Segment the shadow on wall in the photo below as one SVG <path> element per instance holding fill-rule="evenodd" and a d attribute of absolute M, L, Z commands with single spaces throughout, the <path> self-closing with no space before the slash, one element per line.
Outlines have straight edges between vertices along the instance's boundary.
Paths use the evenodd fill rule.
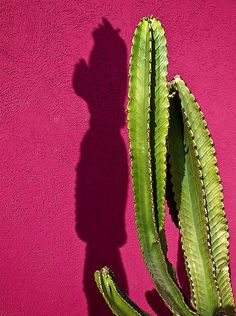
<path fill-rule="evenodd" d="M 117 276 L 120 286 L 128 293 L 127 281 L 120 254 L 119 249 L 126 242 L 125 219 L 125 209 L 127 196 L 128 170 L 127 154 L 124 142 L 120 134 L 120 129 L 125 126 L 125 119 L 124 104 L 127 91 L 127 52 L 125 44 L 119 34 L 119 30 L 114 29 L 107 19 L 103 19 L 103 23 L 96 28 L 93 33 L 94 45 L 87 64 L 82 58 L 75 67 L 73 78 L 73 87 L 77 95 L 86 101 L 90 114 L 90 127 L 83 139 L 80 150 L 81 154 L 77 169 L 76 194 L 76 231 L 80 239 L 87 243 L 83 282 L 84 290 L 87 300 L 89 316 L 105 315 L 112 315 L 97 288 L 94 279 L 94 271 L 106 265 L 110 267 Z"/>
<path fill-rule="evenodd" d="M 73 87 L 77 95 L 86 101 L 90 114 L 90 127 L 83 139 L 80 150 L 80 160 L 77 166 L 76 195 L 76 231 L 80 239 L 87 243 L 83 279 L 84 291 L 87 299 L 88 311 L 88 316 L 95 316 L 99 315 L 108 316 L 112 314 L 98 290 L 94 280 L 94 271 L 106 265 L 110 267 L 117 276 L 118 282 L 124 291 L 128 292 L 127 280 L 120 255 L 119 248 L 126 243 L 125 218 L 125 209 L 127 196 L 128 172 L 127 154 L 124 142 L 120 134 L 120 129 L 124 127 L 126 122 L 124 109 L 127 90 L 127 52 L 125 44 L 119 34 L 119 30 L 114 29 L 107 19 L 103 19 L 103 23 L 93 31 L 94 46 L 90 55 L 88 65 L 83 58 L 75 67 L 73 78 Z M 171 314 L 156 291 L 146 291 L 146 298 L 155 313 L 166 316 Z M 178 274 L 180 283 L 184 288 L 188 287 L 185 275 L 185 271 L 180 244 L 179 246 L 178 259 Z"/>

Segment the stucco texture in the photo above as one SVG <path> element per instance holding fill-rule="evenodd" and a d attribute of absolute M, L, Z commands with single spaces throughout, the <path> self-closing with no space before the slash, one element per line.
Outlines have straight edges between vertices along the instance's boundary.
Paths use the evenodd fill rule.
<path fill-rule="evenodd" d="M 230 230 L 230 261 L 234 293 L 236 293 L 236 217 L 235 213 L 236 199 L 236 130 L 235 126 L 236 116 L 236 53 L 236 1 L 221 1 L 180 1 L 128 0 L 88 1 L 60 0 L 56 1 L 2 0 L 0 6 L 1 24 L 0 56 L 1 90 L 1 131 L 0 135 L 1 153 L 1 167 L 0 186 L 1 190 L 0 261 L 0 314 L 7 316 L 107 316 L 111 314 L 97 291 L 93 281 L 93 271 L 105 265 L 110 266 L 115 273 L 120 284 L 141 307 L 152 313 L 161 316 L 169 314 L 153 290 L 154 286 L 145 268 L 138 243 L 134 220 L 133 197 L 129 171 L 128 140 L 125 109 L 127 101 L 127 76 L 130 47 L 135 26 L 143 16 L 150 15 L 160 18 L 166 32 L 169 55 L 169 78 L 178 73 L 183 77 L 199 102 L 204 113 L 215 143 L 224 190 L 226 211 Z M 169 243 L 168 256 L 177 269 L 181 285 L 186 284 L 182 257 L 178 244 L 178 233 L 168 215 L 166 225 Z"/>

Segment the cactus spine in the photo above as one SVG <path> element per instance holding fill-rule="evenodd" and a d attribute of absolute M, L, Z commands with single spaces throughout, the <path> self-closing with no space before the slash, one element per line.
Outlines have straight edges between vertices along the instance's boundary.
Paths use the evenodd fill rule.
<path fill-rule="evenodd" d="M 213 144 L 203 115 L 197 103 L 182 79 L 176 76 L 171 83 L 167 83 L 167 51 L 164 31 L 159 21 L 152 17 L 142 18 L 136 29 L 133 38 L 130 60 L 128 106 L 128 124 L 130 144 L 131 170 L 135 202 L 135 217 L 139 240 L 146 266 L 161 297 L 174 315 L 186 315 L 213 316 L 221 313 L 234 316 L 234 301 L 230 282 L 228 244 L 229 235 L 224 210 L 222 188 L 218 172 Z M 170 265 L 163 250 L 165 206 L 167 151 L 169 156 L 171 179 L 173 186 L 173 195 L 177 207 L 182 246 L 191 289 L 191 306 L 187 306 L 181 291 L 169 268 Z M 147 315 L 120 290 L 111 271 L 107 267 L 95 272 L 95 279 L 98 287 L 114 314 L 119 316 L 130 315 Z"/>

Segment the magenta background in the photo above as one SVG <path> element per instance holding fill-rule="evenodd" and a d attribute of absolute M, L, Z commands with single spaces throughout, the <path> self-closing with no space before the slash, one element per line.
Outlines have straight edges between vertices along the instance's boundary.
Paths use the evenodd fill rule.
<path fill-rule="evenodd" d="M 236 197 L 236 131 L 235 127 L 236 113 L 236 72 L 236 1 L 140 1 L 130 0 L 126 3 L 120 0 L 112 1 L 1 1 L 1 83 L 1 200 L 0 312 L 5 316 L 88 315 L 111 315 L 95 289 L 92 280 L 86 280 L 90 298 L 90 314 L 87 309 L 86 297 L 83 291 L 83 274 L 92 272 L 85 269 L 86 241 L 88 242 L 86 263 L 89 270 L 106 261 L 116 273 L 121 284 L 128 288 L 130 297 L 148 311 L 152 311 L 146 300 L 153 301 L 153 294 L 145 294 L 153 285 L 142 261 L 134 224 L 133 199 L 130 176 L 127 184 L 128 142 L 123 110 L 126 104 L 126 81 L 128 58 L 134 28 L 141 17 L 152 14 L 160 19 L 166 30 L 169 53 L 169 78 L 179 73 L 186 81 L 198 100 L 204 112 L 214 139 L 224 188 L 225 203 L 231 238 L 230 259 L 234 292 L 236 294 L 236 217 L 235 213 Z M 170 259 L 177 266 L 178 238 L 176 230 L 168 217 L 167 226 Z M 119 37 L 108 27 L 97 32 L 95 48 L 92 34 L 104 17 L 109 21 L 114 29 L 120 29 Z M 90 61 L 90 73 L 84 64 L 77 65 L 82 57 L 88 63 L 92 50 L 93 55 Z M 158 315 L 168 315 L 159 303 L 154 305 Z M 89 130 L 90 111 L 94 119 Z M 79 196 L 76 215 L 76 194 Z M 178 270 L 182 270 L 180 261 Z"/>

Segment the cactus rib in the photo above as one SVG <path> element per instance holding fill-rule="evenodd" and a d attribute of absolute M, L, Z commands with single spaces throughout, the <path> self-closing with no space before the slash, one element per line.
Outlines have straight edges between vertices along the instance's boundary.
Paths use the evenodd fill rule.
<path fill-rule="evenodd" d="M 169 104 L 168 95 L 169 93 L 167 85 L 167 69 L 168 63 L 166 41 L 164 30 L 160 22 L 152 17 L 151 21 L 152 47 L 152 52 L 151 95 L 151 101 L 150 123 L 151 127 L 150 132 L 150 140 L 152 152 L 153 152 L 152 159 L 153 187 L 154 203 L 158 229 L 160 231 L 164 229 L 165 203 L 166 170 L 166 162 L 167 148 L 166 143 L 168 132 L 169 120 L 168 122 L 169 114 Z"/>

